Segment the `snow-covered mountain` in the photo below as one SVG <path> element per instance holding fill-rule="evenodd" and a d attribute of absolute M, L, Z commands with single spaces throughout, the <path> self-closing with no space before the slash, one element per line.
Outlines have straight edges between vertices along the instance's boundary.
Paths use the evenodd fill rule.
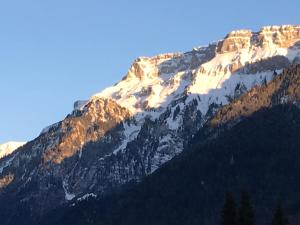
<path fill-rule="evenodd" d="M 0 144 L 0 159 L 11 154 L 12 153 L 17 149 L 24 145 L 27 142 L 19 142 L 9 141 L 11 142 L 7 142 L 3 144 Z"/>
<path fill-rule="evenodd" d="M 135 60 L 126 76 L 117 84 L 94 95 L 87 101 L 79 101 L 74 104 L 74 110 L 62 121 L 50 126 L 43 130 L 39 137 L 23 146 L 22 150 L 0 161 L 0 165 L 3 169 L 0 181 L 1 185 L 0 198 L 1 202 L 1 192 L 6 193 L 5 198 L 10 198 L 14 201 L 28 203 L 32 210 L 41 213 L 59 205 L 86 195 L 103 195 L 131 180 L 138 180 L 153 172 L 166 162 L 181 152 L 194 135 L 218 110 L 255 86 L 264 85 L 273 79 L 274 75 L 292 64 L 300 61 L 300 26 L 266 26 L 258 32 L 243 30 L 231 32 L 222 40 L 204 47 L 199 47 L 185 53 L 164 54 L 152 57 L 141 57 Z"/>

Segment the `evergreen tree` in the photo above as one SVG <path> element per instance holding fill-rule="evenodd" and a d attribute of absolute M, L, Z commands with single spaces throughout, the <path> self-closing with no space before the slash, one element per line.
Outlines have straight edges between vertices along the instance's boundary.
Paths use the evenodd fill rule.
<path fill-rule="evenodd" d="M 268 83 L 266 77 L 263 79 L 262 85 L 267 86 Z"/>
<path fill-rule="evenodd" d="M 281 205 L 282 204 L 279 204 L 276 209 L 274 213 L 273 218 L 271 224 L 272 225 L 288 225 L 289 223 L 287 218 Z"/>
<path fill-rule="evenodd" d="M 237 221 L 236 204 L 233 196 L 231 193 L 227 193 L 226 196 L 224 205 L 222 213 L 222 220 L 221 225 L 237 225 Z"/>
<path fill-rule="evenodd" d="M 253 208 L 250 201 L 250 198 L 247 192 L 243 191 L 241 194 L 240 207 L 239 206 L 238 219 L 238 224 L 241 225 L 254 225 L 254 215 Z"/>

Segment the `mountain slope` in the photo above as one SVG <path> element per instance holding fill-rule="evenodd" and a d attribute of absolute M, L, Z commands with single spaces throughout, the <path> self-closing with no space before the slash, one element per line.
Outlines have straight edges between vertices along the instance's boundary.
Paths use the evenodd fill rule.
<path fill-rule="evenodd" d="M 210 225 L 219 223 L 224 196 L 226 191 L 232 191 L 237 197 L 241 190 L 248 190 L 253 200 L 256 217 L 256 224 L 266 224 L 270 221 L 273 207 L 281 200 L 287 210 L 292 225 L 299 224 L 300 218 L 299 204 L 300 200 L 299 190 L 300 182 L 296 179 L 300 171 L 299 149 L 300 145 L 300 109 L 293 105 L 280 105 L 269 109 L 262 109 L 235 125 L 227 132 L 223 133 L 216 139 L 200 147 L 193 146 L 191 151 L 168 163 L 155 173 L 147 178 L 141 183 L 130 190 L 103 200 L 98 201 L 91 199 L 85 202 L 80 202 L 75 206 L 64 208 L 47 215 L 46 220 L 41 224 L 117 224 L 121 225 L 134 224 L 144 225 L 171 224 L 197 224 Z"/>
<path fill-rule="evenodd" d="M 195 135 L 199 142 L 205 142 L 210 139 L 215 138 L 218 134 L 223 132 L 242 119 L 263 108 L 269 108 L 281 104 L 293 104 L 299 107 L 300 101 L 300 65 L 298 64 L 283 70 L 281 74 L 277 75 L 267 84 L 253 88 L 242 96 L 234 101 L 230 104 L 223 107 L 206 123 L 202 130 Z"/>
<path fill-rule="evenodd" d="M 247 190 L 251 194 L 256 211 L 257 224 L 265 224 L 270 221 L 273 207 L 280 201 L 285 205 L 292 225 L 300 223 L 300 197 L 299 193 L 300 183 L 297 179 L 300 168 L 299 148 L 300 144 L 300 111 L 299 107 L 300 73 L 300 65 L 290 67 L 275 77 L 271 82 L 260 87 L 255 87 L 227 106 L 220 109 L 200 130 L 184 153 L 163 166 L 157 172 L 146 178 L 139 184 L 105 199 L 79 202 L 74 205 L 51 212 L 41 224 L 125 224 L 148 224 L 205 224 L 209 225 L 218 223 L 224 196 L 227 191 L 234 192 L 237 197 L 241 190 Z M 250 108 L 245 111 L 244 106 L 248 106 Z M 259 93 L 254 99 L 254 93 Z M 49 216 L 54 220 L 48 220 Z M 283 96 L 285 101 L 280 100 Z"/>
<path fill-rule="evenodd" d="M 40 215 L 60 205 L 89 194 L 102 197 L 132 180 L 137 181 L 159 169 L 163 164 L 182 152 L 192 138 L 205 122 L 210 119 L 221 106 L 228 104 L 253 87 L 268 83 L 273 77 L 274 71 L 278 72 L 299 60 L 300 46 L 300 27 L 296 26 L 264 27 L 260 32 L 240 31 L 231 32 L 223 40 L 205 47 L 195 48 L 192 52 L 159 55 L 151 58 L 141 57 L 134 62 L 126 76 L 119 83 L 95 95 L 88 101 L 76 102 L 73 112 L 63 120 L 43 130 L 40 136 L 23 146 L 21 150 L 0 160 L 0 165 L 3 169 L 0 179 L 4 181 L 0 189 L 0 203 L 12 202 L 8 211 L 12 211 L 19 205 L 26 205 L 29 210 L 29 215 Z M 3 224 L 12 219 L 12 215 L 3 213 Z"/>

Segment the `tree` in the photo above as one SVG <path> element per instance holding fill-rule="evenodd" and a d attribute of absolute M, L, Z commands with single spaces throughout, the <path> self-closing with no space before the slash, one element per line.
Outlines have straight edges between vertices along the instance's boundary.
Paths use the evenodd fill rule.
<path fill-rule="evenodd" d="M 282 204 L 278 204 L 278 205 L 274 213 L 273 218 L 271 224 L 272 225 L 288 225 L 289 223 L 287 218 L 281 205 Z"/>
<path fill-rule="evenodd" d="M 250 198 L 247 192 L 243 191 L 241 194 L 240 207 L 239 206 L 238 219 L 238 225 L 254 225 L 254 213 L 253 208 L 250 201 Z"/>
<path fill-rule="evenodd" d="M 221 225 L 237 225 L 237 221 L 236 204 L 233 196 L 231 193 L 227 193 L 225 199 L 225 201 L 222 213 L 222 220 Z"/>

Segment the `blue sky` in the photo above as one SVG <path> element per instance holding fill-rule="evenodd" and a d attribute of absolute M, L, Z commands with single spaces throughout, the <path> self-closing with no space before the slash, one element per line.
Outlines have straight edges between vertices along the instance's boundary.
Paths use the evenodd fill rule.
<path fill-rule="evenodd" d="M 266 0 L 256 1 L 234 0 L 221 1 L 209 0 L 159 0 L 143 1 L 132 0 L 128 1 L 78 0 L 10 0 L 0 2 L 0 101 L 1 105 L 0 124 L 0 143 L 10 140 L 29 140 L 37 136 L 42 128 L 64 118 L 72 109 L 73 102 L 78 99 L 88 99 L 91 95 L 116 82 L 123 77 L 134 59 L 139 56 L 151 56 L 159 53 L 189 50 L 193 47 L 206 44 L 211 41 L 219 40 L 231 30 L 243 28 L 258 30 L 262 25 L 277 24 L 300 24 L 299 0 L 274 1 Z"/>

